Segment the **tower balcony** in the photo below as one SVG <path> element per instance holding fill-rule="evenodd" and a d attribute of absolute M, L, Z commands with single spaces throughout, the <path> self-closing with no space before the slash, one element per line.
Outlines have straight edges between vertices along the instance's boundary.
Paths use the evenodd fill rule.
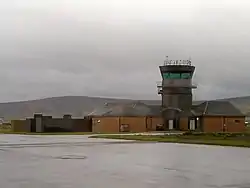
<path fill-rule="evenodd" d="M 163 82 L 159 81 L 157 83 L 157 88 L 158 94 L 162 94 L 162 83 Z"/>
<path fill-rule="evenodd" d="M 197 87 L 197 83 L 193 83 L 189 80 L 167 80 L 169 81 L 162 80 L 164 81 L 159 81 L 157 82 L 157 86 L 158 94 L 162 94 L 163 87 L 164 88 L 187 88 L 196 89 Z"/>

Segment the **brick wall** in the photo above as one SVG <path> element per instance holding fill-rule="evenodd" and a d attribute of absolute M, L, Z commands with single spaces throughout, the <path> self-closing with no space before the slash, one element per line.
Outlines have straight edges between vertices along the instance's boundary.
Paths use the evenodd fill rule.
<path fill-rule="evenodd" d="M 11 122 L 12 130 L 15 132 L 30 132 L 31 130 L 31 120 L 12 120 Z"/>
<path fill-rule="evenodd" d="M 87 119 L 73 119 L 72 131 L 75 132 L 92 132 L 92 121 Z"/>
<path fill-rule="evenodd" d="M 120 126 L 123 125 L 128 125 L 129 129 L 129 132 L 138 132 L 155 131 L 156 129 L 156 125 L 158 124 L 162 124 L 162 118 L 160 117 L 148 117 L 142 116 L 144 117 L 93 117 L 92 120 L 92 126 L 93 132 L 116 133 L 120 132 Z M 99 120 L 99 124 L 98 122 Z"/>
<path fill-rule="evenodd" d="M 181 119 L 180 117 L 180 122 L 179 123 L 181 124 L 179 124 L 181 132 L 182 131 L 188 131 L 188 118 L 186 117 L 182 117 Z"/>
<path fill-rule="evenodd" d="M 129 128 L 130 132 L 143 132 L 147 131 L 146 126 L 146 117 L 120 117 L 120 125 L 124 124 L 129 125 Z"/>
<path fill-rule="evenodd" d="M 93 117 L 92 120 L 92 128 L 93 132 L 99 133 L 97 132 L 104 133 L 118 133 L 119 131 L 119 117 Z"/>
<path fill-rule="evenodd" d="M 246 129 L 245 122 L 245 118 L 239 117 L 229 117 L 227 118 L 226 119 L 226 128 L 228 132 L 244 132 Z"/>
<path fill-rule="evenodd" d="M 203 118 L 203 124 L 202 124 L 204 133 L 205 132 L 223 132 L 223 126 L 225 122 L 226 126 L 225 131 L 228 132 L 241 132 L 245 130 L 245 117 L 221 117 L 223 116 L 216 117 L 210 116 L 206 116 L 204 117 Z"/>
<path fill-rule="evenodd" d="M 151 125 L 152 129 L 150 130 L 155 131 L 156 130 L 156 126 L 159 124 L 163 124 L 163 119 L 160 117 L 152 117 L 152 127 Z"/>
<path fill-rule="evenodd" d="M 66 116 L 63 118 L 55 118 L 43 116 L 42 119 L 42 123 L 45 132 L 59 132 L 63 131 L 74 132 L 90 132 L 92 131 L 91 120 L 85 119 L 72 119 L 68 116 Z"/>
<path fill-rule="evenodd" d="M 129 131 L 132 132 L 138 132 L 155 131 L 156 129 L 157 124 L 162 124 L 163 122 L 162 118 L 160 117 L 93 117 L 92 121 L 93 125 L 92 126 L 93 132 L 116 133 L 120 132 L 120 125 L 124 124 L 129 126 Z M 243 117 L 216 117 L 204 116 L 206 117 L 202 117 L 200 124 L 201 128 L 204 132 L 223 132 L 223 127 L 224 121 L 226 124 L 226 131 L 231 132 L 241 132 L 245 130 L 245 118 Z M 185 131 L 189 130 L 188 129 L 188 118 L 184 117 L 180 119 L 180 130 Z M 98 120 L 100 120 L 99 124 Z"/>

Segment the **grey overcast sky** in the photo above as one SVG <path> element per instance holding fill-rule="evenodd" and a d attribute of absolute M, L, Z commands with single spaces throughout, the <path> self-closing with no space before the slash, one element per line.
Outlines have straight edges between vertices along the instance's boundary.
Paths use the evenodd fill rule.
<path fill-rule="evenodd" d="M 194 99 L 210 99 L 239 96 L 250 95 L 250 11 L 250 0 L 130 0 L 16 0 L 0 0 L 0 66 L 0 102 L 34 99 L 54 96 L 79 95 L 115 97 L 142 99 L 158 99 L 156 88 L 156 82 L 161 79 L 158 66 L 162 64 L 166 54 L 172 59 L 186 59 L 191 55 L 193 64 L 197 67 L 194 81 L 198 84 L 198 88 L 194 93 Z"/>

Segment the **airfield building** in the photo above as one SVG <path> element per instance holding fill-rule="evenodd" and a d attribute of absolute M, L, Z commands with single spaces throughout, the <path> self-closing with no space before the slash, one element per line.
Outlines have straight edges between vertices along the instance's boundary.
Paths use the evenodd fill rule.
<path fill-rule="evenodd" d="M 245 130 L 245 115 L 240 112 L 234 105 L 227 101 L 218 101 L 220 100 L 211 101 L 193 102 L 192 90 L 196 88 L 192 81 L 195 69 L 190 60 L 169 60 L 168 56 L 163 65 L 159 67 L 162 80 L 157 86 L 159 95 L 161 95 L 161 104 L 148 104 L 138 101 L 133 101 L 122 103 L 107 103 L 91 112 L 88 116 L 81 119 L 73 119 L 70 115 L 66 115 L 62 118 L 54 118 L 40 114 L 35 114 L 33 118 L 28 118 L 25 120 L 13 120 L 11 123 L 13 131 L 20 132 L 59 132 L 63 131 L 82 132 L 104 132 L 108 133 L 131 132 L 164 131 L 170 130 L 212 132 L 241 132 Z"/>

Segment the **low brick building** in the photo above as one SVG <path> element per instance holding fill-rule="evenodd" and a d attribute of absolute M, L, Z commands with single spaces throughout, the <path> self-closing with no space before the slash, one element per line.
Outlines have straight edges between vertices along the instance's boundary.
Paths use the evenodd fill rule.
<path fill-rule="evenodd" d="M 186 131 L 193 130 L 191 131 L 212 132 L 242 132 L 246 130 L 245 121 L 245 115 L 240 112 L 234 105 L 227 101 L 206 101 L 192 106 L 192 110 L 189 112 L 180 112 L 178 119 L 173 120 L 176 125 L 171 129 L 164 127 L 162 116 L 161 106 L 149 105 L 139 102 L 120 104 L 110 103 L 105 105 L 101 108 L 99 108 L 92 112 L 88 117 L 81 119 L 73 119 L 70 115 L 66 115 L 62 118 L 52 118 L 52 116 L 44 116 L 41 114 L 35 114 L 34 118 L 30 118 L 23 120 L 13 120 L 11 123 L 13 132 L 83 132 L 108 133 L 131 132 L 138 132 L 175 130 Z"/>
<path fill-rule="evenodd" d="M 41 114 L 35 114 L 33 118 L 29 118 L 22 120 L 12 120 L 11 122 L 12 130 L 15 132 L 92 132 L 92 122 L 91 120 L 87 118 L 77 119 L 71 118 L 71 116 L 70 115 L 66 115 L 62 118 L 54 118 L 51 116 L 44 116 Z"/>
<path fill-rule="evenodd" d="M 184 131 L 188 131 L 190 130 L 194 131 L 209 132 L 242 132 L 246 130 L 245 121 L 245 115 L 238 110 L 234 105 L 227 101 L 207 101 L 192 106 L 192 111 L 187 113 L 185 112 L 180 113 L 180 117 L 178 123 L 178 130 Z"/>
<path fill-rule="evenodd" d="M 143 104 L 139 102 L 140 103 L 122 104 L 106 104 L 104 108 L 97 113 L 93 112 L 92 115 L 92 122 L 93 132 L 104 132 L 108 133 L 129 132 L 144 132 L 149 131 L 170 130 L 162 128 L 163 122 L 160 106 L 152 106 Z M 179 117 L 175 123 L 179 125 L 174 130 L 186 131 L 193 130 L 191 131 L 212 132 L 241 132 L 245 131 L 245 115 L 240 112 L 234 105 L 227 101 L 207 101 L 192 106 L 191 112 L 182 112 Z"/>
<path fill-rule="evenodd" d="M 139 116 L 135 117 L 129 116 L 123 117 L 125 116 L 111 116 L 107 117 L 103 116 L 96 116 L 92 118 L 92 124 L 93 132 L 100 133 L 109 133 L 130 132 L 137 132 L 156 131 L 157 127 L 161 127 L 162 125 L 162 119 L 161 117 L 143 116 Z"/>
<path fill-rule="evenodd" d="M 23 119 L 25 120 L 11 120 L 11 127 L 13 132 L 31 132 L 31 120 L 27 119 Z"/>
<path fill-rule="evenodd" d="M 197 129 L 204 132 L 242 132 L 246 130 L 245 119 L 245 115 L 239 110 L 231 103 L 227 101 L 207 101 L 195 106 L 194 107 L 195 113 L 196 115 Z"/>
<path fill-rule="evenodd" d="M 109 133 L 128 132 L 139 132 L 154 131 L 162 126 L 162 119 L 160 113 L 160 106 L 149 106 L 143 103 L 139 102 L 131 103 L 119 104 L 113 103 L 105 104 L 103 108 L 100 108 L 91 113 L 92 123 L 93 132 L 105 132 Z"/>

